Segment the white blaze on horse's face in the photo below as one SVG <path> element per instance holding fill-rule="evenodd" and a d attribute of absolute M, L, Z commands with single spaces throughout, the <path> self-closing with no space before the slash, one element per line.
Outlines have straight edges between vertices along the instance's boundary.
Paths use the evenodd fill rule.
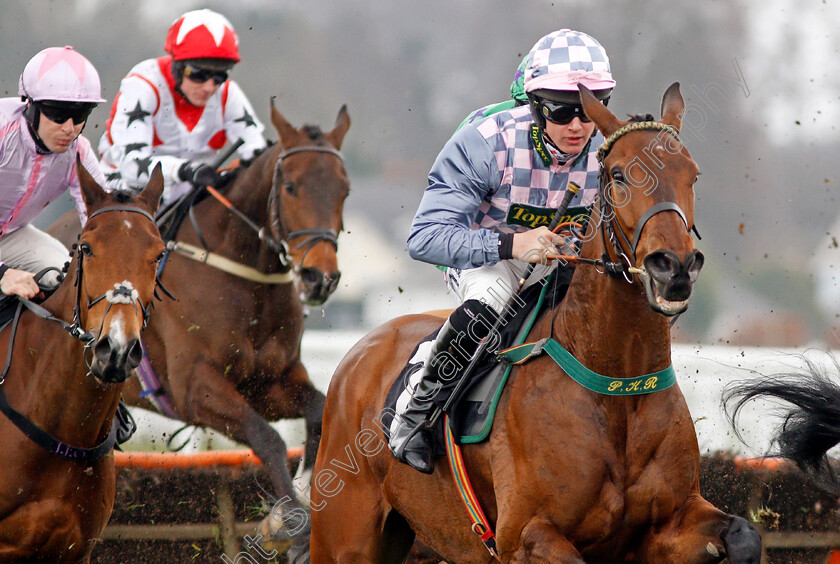
<path fill-rule="evenodd" d="M 108 333 L 115 347 L 125 350 L 126 341 L 127 342 L 125 330 L 125 325 L 123 317 L 123 312 L 119 311 L 114 314 L 110 324 Z"/>

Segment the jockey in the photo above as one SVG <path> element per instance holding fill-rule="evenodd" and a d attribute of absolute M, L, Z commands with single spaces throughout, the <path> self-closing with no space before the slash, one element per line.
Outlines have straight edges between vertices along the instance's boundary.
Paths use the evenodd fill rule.
<path fill-rule="evenodd" d="M 0 98 L 0 245 L 0 292 L 30 299 L 41 293 L 33 275 L 48 267 L 62 268 L 70 253 L 59 241 L 30 224 L 47 205 L 68 190 L 74 198 L 83 225 L 87 217 L 76 168 L 77 155 L 85 168 L 102 187 L 106 183 L 91 145 L 81 133 L 92 110 L 102 101 L 99 76 L 91 63 L 70 46 L 43 49 L 27 63 L 19 80 L 19 97 Z M 45 273 L 40 282 L 44 287 L 56 287 L 60 280 L 58 270 Z"/>
<path fill-rule="evenodd" d="M 188 192 L 193 184 L 220 187 L 224 178 L 208 164 L 227 141 L 244 140 L 238 154 L 245 160 L 251 159 L 266 147 L 262 125 L 240 87 L 228 78 L 230 70 L 240 61 L 237 36 L 231 24 L 224 16 L 207 9 L 186 12 L 173 23 L 168 32 L 164 49 L 169 55 L 143 61 L 133 67 L 122 81 L 99 145 L 102 167 L 111 188 L 122 187 L 142 189 L 157 163 L 161 164 L 164 177 L 163 205 L 173 202 Z"/>
<path fill-rule="evenodd" d="M 598 162 L 595 154 L 603 138 L 583 112 L 577 84 L 585 85 L 606 104 L 614 85 L 606 52 L 597 40 L 584 33 L 563 28 L 539 39 L 525 59 L 524 86 L 529 104 L 495 113 L 460 128 L 445 145 L 429 173 L 429 182 L 409 232 L 408 247 L 411 258 L 447 267 L 447 283 L 463 303 L 442 325 L 424 367 L 413 376 L 397 402 L 397 414 L 390 430 L 390 447 L 395 457 L 422 472 L 434 471 L 429 431 L 422 425 L 435 405 L 443 406 L 480 341 L 488 335 L 497 315 L 503 313 L 529 263 L 537 263 L 524 287 L 541 282 L 557 265 L 546 260 L 546 248 L 559 247 L 566 242 L 547 228 L 571 181 L 581 187 L 569 205 L 568 214 L 572 216 L 588 213 L 598 194 Z"/>

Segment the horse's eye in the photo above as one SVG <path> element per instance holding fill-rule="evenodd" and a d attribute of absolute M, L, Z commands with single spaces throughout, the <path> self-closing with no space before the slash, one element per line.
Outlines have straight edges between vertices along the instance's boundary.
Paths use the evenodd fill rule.
<path fill-rule="evenodd" d="M 92 250 L 89 244 L 85 242 L 81 242 L 78 246 L 79 251 L 83 254 L 86 255 L 90 255 L 92 254 Z"/>
<path fill-rule="evenodd" d="M 296 186 L 294 183 L 290 182 L 286 182 L 285 184 L 284 182 L 284 188 L 288 194 L 293 195 L 295 195 L 296 191 Z"/>
<path fill-rule="evenodd" d="M 154 262 L 156 263 L 160 263 L 161 262 L 163 258 L 165 253 L 163 252 L 161 252 L 156 258 Z"/>
<path fill-rule="evenodd" d="M 625 178 L 621 170 L 614 170 L 612 173 L 612 177 L 614 181 L 619 182 L 624 182 Z"/>

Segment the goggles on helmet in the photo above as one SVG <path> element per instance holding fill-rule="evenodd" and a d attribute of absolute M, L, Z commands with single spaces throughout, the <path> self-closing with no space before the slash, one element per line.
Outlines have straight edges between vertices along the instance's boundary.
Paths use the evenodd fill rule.
<path fill-rule="evenodd" d="M 184 64 L 183 76 L 197 83 L 203 83 L 210 79 L 212 79 L 216 85 L 221 85 L 229 78 L 229 71 L 223 70 L 214 70 L 203 68 L 190 64 Z"/>
<path fill-rule="evenodd" d="M 96 105 L 95 103 L 75 102 L 49 101 L 36 101 L 32 104 L 35 104 L 42 115 L 54 123 L 61 124 L 65 123 L 68 119 L 72 120 L 74 125 L 79 125 L 85 122 Z"/>

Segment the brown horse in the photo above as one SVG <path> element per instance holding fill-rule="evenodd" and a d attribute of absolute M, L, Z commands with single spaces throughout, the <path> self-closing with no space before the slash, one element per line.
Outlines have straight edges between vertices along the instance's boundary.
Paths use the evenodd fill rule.
<path fill-rule="evenodd" d="M 5 454 L 0 461 L 0 562 L 88 562 L 95 543 L 110 517 L 115 495 L 114 431 L 112 426 L 124 381 L 133 373 L 142 355 L 140 336 L 154 296 L 157 262 L 165 248 L 153 219 L 164 186 L 159 167 L 154 171 L 149 184 L 138 198 L 107 194 L 79 164 L 78 170 L 88 216 L 65 282 L 43 305 L 43 309 L 24 310 L 11 330 L 8 326 L 0 335 L 0 350 L 7 351 L 7 370 L 0 379 L 6 400 L 0 420 L 0 446 Z"/>
<path fill-rule="evenodd" d="M 465 464 L 478 498 L 496 532 L 499 557 L 502 562 L 619 562 L 668 563 L 759 562 L 761 538 L 744 519 L 722 513 L 699 494 L 699 452 L 692 419 L 678 385 L 651 394 L 616 396 L 595 393 L 573 381 L 552 359 L 542 356 L 515 369 L 502 396 L 494 427 L 486 443 L 463 446 Z M 567 297 L 536 321 L 527 341 L 552 336 L 589 369 L 614 378 L 635 378 L 670 366 L 669 316 L 684 309 L 703 260 L 687 230 L 693 223 L 696 164 L 676 138 L 685 104 L 675 83 L 664 95 L 662 121 L 621 122 L 584 87 L 581 94 L 585 111 L 608 140 L 602 148 L 601 192 Z M 363 338 L 338 366 L 327 395 L 321 443 L 313 477 L 311 557 L 313 563 L 402 562 L 416 534 L 448 562 L 487 562 L 494 561 L 472 530 L 445 460 L 437 460 L 433 475 L 424 475 L 392 459 L 378 428 L 387 392 L 419 340 L 441 325 L 440 318 L 415 314 L 391 321 Z M 632 168 L 645 165 L 656 186 L 640 186 Z M 613 277 L 586 262 L 612 266 Z"/>
<path fill-rule="evenodd" d="M 322 304 L 338 286 L 337 238 L 342 226 L 343 203 L 349 192 L 349 182 L 339 150 L 351 122 L 345 107 L 340 108 L 334 129 L 324 134 L 317 126 L 292 127 L 272 104 L 271 119 L 280 141 L 262 153 L 249 166 L 240 168 L 220 199 L 208 197 L 194 205 L 176 235 L 177 249 L 168 255 L 161 279 L 178 301 L 167 301 L 152 321 L 144 337 L 145 351 L 160 382 L 172 415 L 191 425 L 210 427 L 252 448 L 269 472 L 278 501 L 260 533 L 283 538 L 290 533 L 307 541 L 309 525 L 290 478 L 284 441 L 268 422 L 288 418 L 305 418 L 307 435 L 302 470 L 312 470 L 319 441 L 324 397 L 312 384 L 299 354 L 304 324 L 303 303 Z M 127 403 L 154 409 L 148 398 L 143 399 L 139 382 L 133 379 L 125 395 Z M 203 257 L 205 250 L 211 251 L 206 265 L 190 258 Z"/>

